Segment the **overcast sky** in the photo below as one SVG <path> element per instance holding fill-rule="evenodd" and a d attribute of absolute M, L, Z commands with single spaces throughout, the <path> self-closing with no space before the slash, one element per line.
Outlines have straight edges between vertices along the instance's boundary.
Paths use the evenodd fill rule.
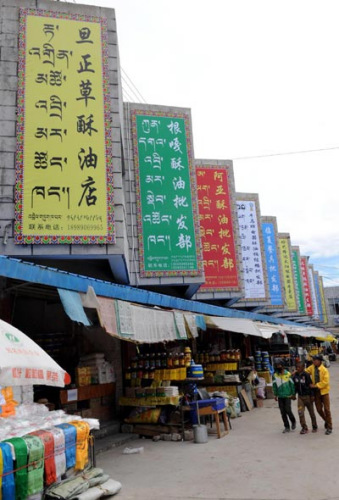
<path fill-rule="evenodd" d="M 76 2 L 115 8 L 124 87 L 126 100 L 136 101 L 128 76 L 148 104 L 188 107 L 192 110 L 195 158 L 234 159 L 236 191 L 259 193 L 261 214 L 277 216 L 279 232 L 290 232 L 292 244 L 299 245 L 303 255 L 310 255 L 310 261 L 325 279 L 326 286 L 339 284 L 339 71 L 338 55 L 339 41 L 339 4 L 337 0 L 318 1 L 226 0 L 170 0 L 86 0 Z M 325 148 L 325 151 L 247 159 L 238 158 L 287 153 Z"/>

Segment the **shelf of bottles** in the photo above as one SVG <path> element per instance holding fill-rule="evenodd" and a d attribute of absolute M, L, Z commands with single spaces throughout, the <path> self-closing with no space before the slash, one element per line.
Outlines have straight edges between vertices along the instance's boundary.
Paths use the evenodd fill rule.
<path fill-rule="evenodd" d="M 197 362 L 203 365 L 205 373 L 205 379 L 207 372 L 226 371 L 224 372 L 236 371 L 238 370 L 241 357 L 240 350 L 225 350 L 218 352 L 205 352 L 207 351 L 198 352 L 196 358 L 197 358 Z"/>
<path fill-rule="evenodd" d="M 125 378 L 126 384 L 130 387 L 139 387 L 147 385 L 152 385 L 152 381 L 185 381 L 187 374 L 187 369 L 190 365 L 191 359 L 191 351 L 189 348 L 185 348 L 185 352 L 176 353 L 174 354 L 165 352 L 159 353 L 153 353 L 136 356 L 131 360 L 131 364 L 125 372 Z"/>

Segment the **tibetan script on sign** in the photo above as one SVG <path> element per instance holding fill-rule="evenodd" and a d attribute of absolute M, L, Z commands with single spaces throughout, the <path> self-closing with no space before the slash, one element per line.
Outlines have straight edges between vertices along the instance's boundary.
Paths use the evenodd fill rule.
<path fill-rule="evenodd" d="M 110 107 L 108 84 L 107 30 L 106 19 L 29 9 L 22 9 L 20 18 L 17 157 L 15 242 L 41 244 L 79 244 L 114 243 L 112 166 L 111 162 Z"/>
<path fill-rule="evenodd" d="M 290 242 L 289 238 L 279 236 L 278 240 L 284 283 L 285 293 L 286 307 L 288 311 L 297 311 L 297 304 L 296 299 L 294 279 L 292 263 Z"/>
<path fill-rule="evenodd" d="M 283 297 L 279 266 L 277 247 L 276 234 L 274 224 L 271 222 L 262 222 L 262 232 L 265 252 L 268 281 L 269 287 L 270 301 L 272 306 L 283 306 Z"/>
<path fill-rule="evenodd" d="M 244 277 L 245 299 L 266 300 L 266 292 L 264 270 L 261 249 L 261 245 L 256 205 L 256 202 L 251 200 L 237 200 L 237 204 L 239 228 Z"/>
<path fill-rule="evenodd" d="M 301 272 L 303 284 L 305 300 L 306 307 L 306 311 L 307 315 L 312 316 L 313 314 L 313 309 L 311 292 L 308 272 L 308 268 L 307 257 L 302 256 L 300 261 L 301 263 Z"/>
<path fill-rule="evenodd" d="M 137 186 L 138 228 L 140 263 L 140 273 L 141 277 L 162 276 L 196 276 L 202 274 L 202 261 L 198 227 L 197 206 L 195 199 L 195 174 L 193 170 L 189 131 L 188 115 L 153 112 L 133 111 L 132 117 L 134 146 L 134 155 Z"/>

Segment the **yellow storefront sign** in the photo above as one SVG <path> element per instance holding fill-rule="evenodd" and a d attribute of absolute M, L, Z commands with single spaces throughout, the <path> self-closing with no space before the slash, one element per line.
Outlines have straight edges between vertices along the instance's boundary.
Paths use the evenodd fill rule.
<path fill-rule="evenodd" d="M 279 237 L 278 240 L 280 256 L 282 268 L 283 280 L 285 291 L 285 295 L 286 307 L 288 311 L 297 311 L 297 305 L 292 264 L 289 240 L 288 238 Z"/>
<path fill-rule="evenodd" d="M 323 323 L 326 324 L 328 323 L 327 309 L 326 306 L 325 296 L 323 284 L 323 278 L 321 277 L 319 277 L 319 288 L 321 300 L 321 304 L 323 312 Z"/>
<path fill-rule="evenodd" d="M 114 243 L 112 174 L 106 39 L 106 30 L 102 19 L 74 16 L 26 9 L 21 11 L 18 134 L 16 213 L 16 243 Z"/>

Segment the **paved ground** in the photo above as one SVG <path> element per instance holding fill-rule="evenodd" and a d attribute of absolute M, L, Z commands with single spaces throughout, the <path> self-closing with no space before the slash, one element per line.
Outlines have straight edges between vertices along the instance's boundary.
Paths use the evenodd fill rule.
<path fill-rule="evenodd" d="M 265 401 L 265 406 L 242 414 L 241 418 L 232 421 L 233 428 L 229 435 L 219 440 L 212 436 L 206 444 L 197 444 L 190 442 L 154 442 L 144 439 L 139 439 L 126 443 L 128 447 L 144 447 L 144 453 L 136 455 L 122 455 L 123 447 L 119 447 L 99 455 L 97 464 L 124 486 L 121 491 L 115 498 L 119 500 L 130 499 L 147 500 L 151 499 L 262 500 L 339 500 L 339 424 L 339 362 L 331 364 L 331 401 L 334 431 L 329 437 L 324 435 L 323 424 L 318 416 L 319 430 L 318 434 L 299 435 L 300 427 L 289 434 L 282 434 L 282 423 L 278 407 L 274 400 Z M 296 415 L 296 401 L 293 406 Z"/>

